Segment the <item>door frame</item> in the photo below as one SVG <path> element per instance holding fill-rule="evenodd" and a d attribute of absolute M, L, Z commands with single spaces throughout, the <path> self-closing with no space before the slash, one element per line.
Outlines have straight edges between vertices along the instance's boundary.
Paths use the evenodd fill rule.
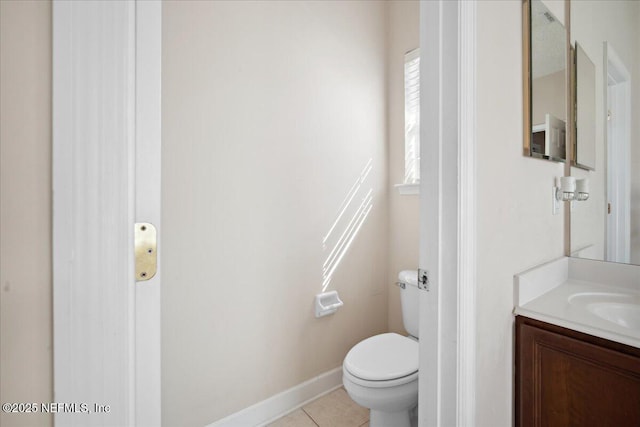
<path fill-rule="evenodd" d="M 476 27 L 477 5 L 475 0 L 456 2 L 439 0 L 420 2 L 420 48 L 424 59 L 421 64 L 421 125 L 420 244 L 419 266 L 429 272 L 429 290 L 420 294 L 420 337 L 419 426 L 475 425 L 476 298 L 476 188 Z"/>
<path fill-rule="evenodd" d="M 421 426 L 472 425 L 475 421 L 475 279 L 476 245 L 475 200 L 476 150 L 475 134 L 476 2 L 423 1 L 420 6 L 420 44 L 424 54 L 422 87 L 423 93 L 437 93 L 436 97 L 422 97 L 421 134 L 422 155 L 421 211 L 429 214 L 421 215 L 420 244 L 420 266 L 430 271 L 431 290 L 421 293 L 420 421 Z M 130 69 L 130 80 L 135 86 L 135 121 L 127 129 L 137 140 L 157 147 L 158 160 L 150 161 L 146 155 L 129 163 L 129 171 L 136 174 L 136 186 L 127 196 L 130 204 L 142 213 L 149 206 L 156 205 L 142 217 L 131 212 L 131 221 L 154 222 L 160 231 L 160 88 L 161 6 L 159 2 L 135 2 L 136 26 L 128 29 L 136 44 L 135 54 L 130 49 L 122 55 L 134 55 L 137 66 Z M 135 333 L 130 335 L 129 366 L 132 409 L 129 415 L 129 425 L 160 425 L 160 274 L 153 278 L 159 283 L 154 293 L 150 282 L 135 288 L 135 299 L 149 301 L 147 307 L 133 313 Z M 54 306 L 56 312 L 60 313 L 60 302 L 69 297 L 59 286 L 65 279 L 60 274 L 68 269 L 69 259 L 60 258 L 60 238 L 64 239 L 64 205 L 71 202 L 65 198 L 69 176 L 60 172 L 72 166 L 71 159 L 55 145 L 65 138 L 59 132 L 60 122 L 54 110 Z M 59 332 L 62 325 L 58 315 L 54 315 L 54 341 L 57 349 L 64 345 Z M 54 28 L 54 66 L 63 57 L 60 52 L 70 48 L 60 44 Z M 58 81 L 54 69 L 54 109 L 56 105 L 55 97 L 69 88 Z M 56 391 L 62 377 L 69 374 L 56 363 Z M 54 27 L 62 3 L 69 8 L 71 2 L 55 1 L 54 6 Z M 146 85 L 141 74 L 136 75 L 136 69 L 154 74 Z M 138 204 L 135 197 L 145 193 L 151 202 Z M 140 167 L 145 164 L 156 164 L 148 176 Z M 149 193 L 141 188 L 142 182 L 152 183 Z M 132 248 L 123 248 L 132 264 Z M 143 327 L 154 328 L 149 335 L 144 334 Z M 130 88 L 118 88 L 131 96 Z M 450 215 L 452 205 L 457 214 Z M 141 100 L 149 100 L 146 108 Z M 143 349 L 136 347 L 145 341 Z M 55 399 L 64 398 L 59 392 Z"/>
<path fill-rule="evenodd" d="M 136 282 L 134 277 L 133 234 L 135 222 L 153 222 L 160 236 L 161 74 L 161 5 L 160 1 L 84 2 L 57 0 L 53 2 L 53 177 L 53 228 L 54 402 L 83 402 L 91 416 L 61 411 L 55 414 L 55 425 L 161 425 L 160 319 L 160 264 L 156 276 L 145 282 Z M 93 413 L 94 404 L 109 405 L 109 411 Z"/>
<path fill-rule="evenodd" d="M 135 366 L 136 426 L 161 426 L 161 294 L 162 264 L 161 183 L 161 116 L 162 24 L 162 5 L 160 0 L 136 0 L 136 32 L 135 36 L 136 50 L 135 88 L 136 94 L 135 183 L 135 223 L 151 223 L 155 226 L 157 234 L 157 272 L 150 280 L 136 283 L 135 330 Z"/>
<path fill-rule="evenodd" d="M 630 74 L 623 62 L 609 43 L 605 41 L 603 45 L 603 54 L 604 70 L 603 75 L 604 103 L 603 107 L 605 111 L 609 112 L 613 109 L 611 120 L 607 119 L 610 114 L 605 114 L 604 133 L 606 152 L 606 177 L 607 201 L 613 208 L 612 214 L 605 212 L 606 247 L 605 260 L 613 262 L 630 263 L 630 257 L 630 156 L 630 139 L 631 131 L 630 127 L 631 95 Z"/>

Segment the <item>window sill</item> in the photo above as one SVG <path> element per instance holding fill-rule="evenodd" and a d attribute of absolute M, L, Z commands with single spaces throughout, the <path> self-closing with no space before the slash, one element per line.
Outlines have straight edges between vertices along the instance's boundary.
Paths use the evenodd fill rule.
<path fill-rule="evenodd" d="M 394 186 L 398 191 L 400 195 L 419 195 L 420 193 L 420 185 L 419 183 L 415 183 L 413 184 L 397 184 Z"/>

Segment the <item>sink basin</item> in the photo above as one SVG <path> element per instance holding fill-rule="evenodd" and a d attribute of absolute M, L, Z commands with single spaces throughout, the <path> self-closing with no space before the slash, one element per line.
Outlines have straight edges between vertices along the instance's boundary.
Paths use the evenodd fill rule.
<path fill-rule="evenodd" d="M 586 306 L 587 310 L 599 317 L 603 319 L 627 328 L 640 330 L 640 305 L 634 304 L 628 304 L 612 302 L 603 302 L 599 303 L 591 303 Z"/>
<path fill-rule="evenodd" d="M 592 314 L 600 318 L 623 327 L 631 329 L 640 330 L 640 295 L 621 293 L 589 292 L 573 294 L 569 298 L 569 302 L 573 305 L 579 306 L 585 309 Z"/>

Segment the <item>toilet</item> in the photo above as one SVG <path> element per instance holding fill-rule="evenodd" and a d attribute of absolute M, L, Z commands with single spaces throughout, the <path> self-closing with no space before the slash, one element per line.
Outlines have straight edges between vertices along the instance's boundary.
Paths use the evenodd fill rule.
<path fill-rule="evenodd" d="M 417 408 L 418 400 L 418 368 L 419 364 L 418 353 L 418 327 L 419 299 L 416 270 L 406 270 L 399 273 L 399 283 L 401 290 L 401 302 L 404 327 L 410 335 L 406 337 L 395 333 L 385 333 L 368 338 L 355 345 L 346 355 L 343 365 L 343 385 L 350 397 L 360 405 L 370 409 L 370 427 L 411 427 L 411 419 Z"/>

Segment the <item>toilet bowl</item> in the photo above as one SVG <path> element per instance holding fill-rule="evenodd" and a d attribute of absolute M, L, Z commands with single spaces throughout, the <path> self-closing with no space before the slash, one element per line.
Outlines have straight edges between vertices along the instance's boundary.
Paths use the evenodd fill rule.
<path fill-rule="evenodd" d="M 393 333 L 386 333 L 369 338 L 359 343 L 350 350 L 345 359 L 343 366 L 343 384 L 347 392 L 354 401 L 363 407 L 370 408 L 370 427 L 410 427 L 411 412 L 418 404 L 418 342 L 410 338 Z"/>
<path fill-rule="evenodd" d="M 394 333 L 385 333 L 368 338 L 355 345 L 346 355 L 343 365 L 343 384 L 350 397 L 360 405 L 370 409 L 370 427 L 411 427 L 411 417 L 418 402 L 418 316 L 419 300 L 416 270 L 406 270 L 399 273 L 399 283 L 404 326 L 411 336 L 407 337 Z"/>

